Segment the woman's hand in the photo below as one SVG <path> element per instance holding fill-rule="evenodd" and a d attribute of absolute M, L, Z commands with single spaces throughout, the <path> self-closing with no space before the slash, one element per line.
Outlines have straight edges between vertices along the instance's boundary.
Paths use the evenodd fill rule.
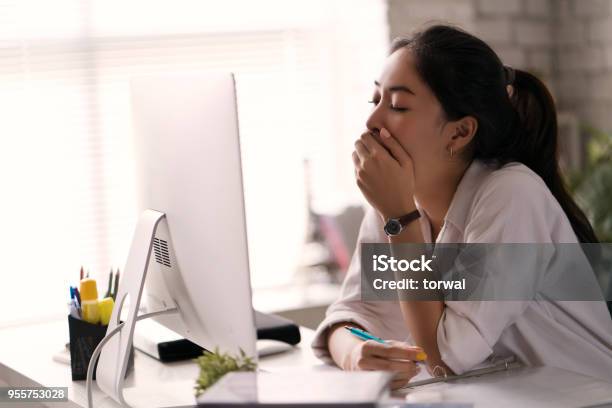
<path fill-rule="evenodd" d="M 414 175 L 413 162 L 408 154 L 394 137 L 383 127 L 378 138 L 370 131 L 364 132 L 355 143 L 355 150 L 352 155 L 355 168 L 355 173 L 357 184 L 367 200 L 378 212 L 383 219 L 402 216 L 416 209 L 413 198 L 414 190 Z"/>
<path fill-rule="evenodd" d="M 415 362 L 424 360 L 426 356 L 422 348 L 409 345 L 409 344 L 397 341 L 389 340 L 383 344 L 372 340 L 368 340 L 360 343 L 353 347 L 350 353 L 347 354 L 341 368 L 348 371 L 363 370 L 374 370 L 391 371 L 395 372 L 391 385 L 392 390 L 403 386 L 420 371 L 420 367 L 417 366 Z"/>

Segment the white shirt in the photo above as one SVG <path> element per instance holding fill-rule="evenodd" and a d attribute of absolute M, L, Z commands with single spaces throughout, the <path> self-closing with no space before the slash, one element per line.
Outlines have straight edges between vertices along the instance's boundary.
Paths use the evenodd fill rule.
<path fill-rule="evenodd" d="M 549 365 L 610 381 L 612 377 L 612 320 L 604 301 L 531 301 L 447 301 L 437 329 L 437 340 L 442 359 L 456 373 L 462 373 L 477 366 L 490 357 L 513 355 L 526 365 Z M 466 171 L 455 193 L 436 243 L 578 243 L 577 239 L 564 212 L 541 178 L 523 164 L 514 162 L 497 169 L 475 160 Z M 327 347 L 327 330 L 331 325 L 341 322 L 355 322 L 376 336 L 413 343 L 397 301 L 361 301 L 360 243 L 388 243 L 382 221 L 373 208 L 368 207 L 361 226 L 356 249 L 343 284 L 339 298 L 328 308 L 325 318 L 318 328 L 312 346 L 316 355 L 327 363 L 333 363 Z M 432 242 L 430 223 L 425 213 L 419 207 L 421 228 L 426 242 Z"/>

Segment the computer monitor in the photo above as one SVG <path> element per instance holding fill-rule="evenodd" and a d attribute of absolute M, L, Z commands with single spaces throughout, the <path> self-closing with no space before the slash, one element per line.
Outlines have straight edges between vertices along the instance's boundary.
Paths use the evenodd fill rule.
<path fill-rule="evenodd" d="M 155 316 L 157 321 L 204 348 L 237 353 L 241 350 L 256 360 L 256 331 L 252 306 L 235 87 L 234 76 L 228 73 L 192 73 L 136 78 L 131 83 L 138 196 L 141 214 L 120 285 L 108 333 L 119 324 L 120 310 L 129 296 L 129 309 L 122 328 L 103 346 L 96 374 L 99 387 L 120 403 L 125 403 L 122 394 L 124 376 L 138 310 L 146 302 L 146 312 L 176 309 L 174 314 Z"/>

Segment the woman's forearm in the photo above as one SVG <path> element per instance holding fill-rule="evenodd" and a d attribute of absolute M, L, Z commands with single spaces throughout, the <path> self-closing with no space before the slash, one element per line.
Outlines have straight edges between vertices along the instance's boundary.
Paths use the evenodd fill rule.
<path fill-rule="evenodd" d="M 437 341 L 437 328 L 445 306 L 443 300 L 424 301 L 414 300 L 400 300 L 400 306 L 404 320 L 415 342 L 415 344 L 423 348 L 428 356 L 427 360 L 428 366 L 432 369 L 436 366 L 441 366 L 449 373 L 451 372 L 441 359 Z M 419 222 L 412 222 L 399 235 L 390 237 L 388 241 L 392 244 L 413 243 L 423 243 L 424 241 Z"/>
<path fill-rule="evenodd" d="M 432 369 L 436 366 L 442 366 L 449 374 L 451 372 L 441 359 L 437 341 L 437 328 L 444 309 L 444 303 L 441 301 L 401 301 L 400 305 L 405 322 L 416 344 L 424 349 L 427 355 L 427 364 Z"/>

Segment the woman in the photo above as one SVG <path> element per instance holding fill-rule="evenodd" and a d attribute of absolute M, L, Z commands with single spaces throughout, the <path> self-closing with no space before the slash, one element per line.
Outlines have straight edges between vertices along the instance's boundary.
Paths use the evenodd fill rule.
<path fill-rule="evenodd" d="M 358 245 L 338 300 L 330 306 L 312 344 L 316 354 L 346 370 L 390 370 L 396 372 L 392 386 L 401 387 L 419 371 L 413 361 L 426 357 L 429 372 L 437 366 L 448 373 L 462 373 L 475 367 L 491 357 L 513 355 L 527 365 L 549 365 L 612 381 L 612 323 L 605 302 L 553 302 L 529 301 L 496 302 L 424 301 L 395 301 L 369 302 L 360 300 L 360 242 L 411 243 L 557 243 L 598 242 L 589 222 L 564 187 L 557 162 L 557 127 L 554 103 L 546 87 L 534 75 L 504 66 L 493 50 L 482 41 L 457 28 L 439 25 L 431 27 L 409 39 L 395 40 L 374 91 L 372 112 L 366 123 L 367 129 L 356 143 L 353 157 L 357 184 L 370 204 L 361 227 Z M 342 327 L 348 324 L 389 340 L 387 345 L 358 339 Z M 388 235 L 389 220 L 410 214 L 412 220 L 396 235 Z"/>

